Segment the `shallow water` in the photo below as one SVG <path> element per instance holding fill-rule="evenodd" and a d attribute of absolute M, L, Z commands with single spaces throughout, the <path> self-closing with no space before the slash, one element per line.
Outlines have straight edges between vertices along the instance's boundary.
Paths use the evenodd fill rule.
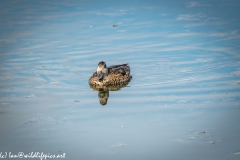
<path fill-rule="evenodd" d="M 65 159 L 140 159 L 198 159 L 213 160 L 238 159 L 240 123 L 240 76 L 239 35 L 240 21 L 238 16 L 240 3 L 236 1 L 203 1 L 199 2 L 179 1 L 160 2 L 134 1 L 117 2 L 73 1 L 50 1 L 1 1 L 0 6 L 1 19 L 0 30 L 0 121 L 0 153 L 5 154 L 23 152 L 27 154 L 31 152 L 40 152 L 54 154 L 66 154 Z M 107 105 L 103 106 L 99 103 L 98 92 L 89 87 L 88 80 L 102 59 L 109 65 L 128 63 L 131 67 L 132 81 L 125 87 L 117 91 L 110 91 Z"/>

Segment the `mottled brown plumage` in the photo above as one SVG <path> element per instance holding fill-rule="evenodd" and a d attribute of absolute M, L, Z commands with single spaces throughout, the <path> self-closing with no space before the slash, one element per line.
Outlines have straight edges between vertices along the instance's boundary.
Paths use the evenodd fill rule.
<path fill-rule="evenodd" d="M 132 77 L 130 74 L 130 68 L 128 64 L 114 65 L 115 66 L 106 67 L 106 63 L 102 61 L 100 62 L 99 62 L 97 71 L 93 73 L 93 74 L 88 81 L 91 86 L 106 87 L 110 86 L 119 85 L 123 86 L 128 84 L 130 81 Z"/>

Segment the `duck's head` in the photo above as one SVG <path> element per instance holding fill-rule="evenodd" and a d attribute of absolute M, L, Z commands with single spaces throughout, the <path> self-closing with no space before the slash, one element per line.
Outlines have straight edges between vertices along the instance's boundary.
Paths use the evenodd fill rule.
<path fill-rule="evenodd" d="M 108 69 L 105 62 L 104 61 L 100 61 L 98 64 L 97 73 L 98 80 L 101 82 L 108 74 Z"/>

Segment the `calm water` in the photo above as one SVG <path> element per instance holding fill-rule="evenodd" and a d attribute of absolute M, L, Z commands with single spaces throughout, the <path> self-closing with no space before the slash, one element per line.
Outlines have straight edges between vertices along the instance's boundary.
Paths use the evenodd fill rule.
<path fill-rule="evenodd" d="M 46 154 L 65 154 L 65 159 L 98 160 L 131 160 L 135 159 L 142 160 L 176 159 L 193 160 L 232 160 L 239 159 L 240 142 L 239 138 L 240 128 L 240 53 L 240 36 L 239 1 L 217 1 L 213 0 L 195 2 L 183 1 L 123 1 L 119 2 L 107 1 L 37 1 L 11 0 L 0 2 L 0 111 L 0 153 L 4 154 L 23 152 L 27 154 L 33 152 L 42 152 Z M 98 92 L 89 87 L 88 80 L 102 59 L 109 65 L 129 63 L 131 67 L 132 81 L 125 87 L 118 91 L 110 91 L 107 105 L 103 106 L 99 103 Z"/>

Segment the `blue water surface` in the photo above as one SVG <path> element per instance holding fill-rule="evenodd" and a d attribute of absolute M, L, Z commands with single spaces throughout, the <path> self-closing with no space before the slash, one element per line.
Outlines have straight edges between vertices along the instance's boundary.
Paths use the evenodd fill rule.
<path fill-rule="evenodd" d="M 240 53 L 240 25 L 239 12 L 240 2 L 236 0 L 225 1 L 207 0 L 187 1 L 189 0 L 149 1 L 125 1 L 91 0 L 50 1 L 10 0 L 0 2 L 0 153 L 8 155 L 4 159 L 10 159 L 9 154 L 38 152 L 52 155 L 65 154 L 65 159 L 100 160 L 131 160 L 135 159 L 142 160 L 170 160 L 174 159 L 195 160 L 235 160 L 239 159 L 240 142 L 239 138 L 240 128 Z M 98 92 L 89 87 L 88 80 L 97 67 L 98 62 L 104 60 L 108 66 L 118 64 L 129 63 L 133 78 L 127 86 L 117 91 L 109 91 L 109 97 L 106 105 L 102 106 L 99 102 Z"/>

